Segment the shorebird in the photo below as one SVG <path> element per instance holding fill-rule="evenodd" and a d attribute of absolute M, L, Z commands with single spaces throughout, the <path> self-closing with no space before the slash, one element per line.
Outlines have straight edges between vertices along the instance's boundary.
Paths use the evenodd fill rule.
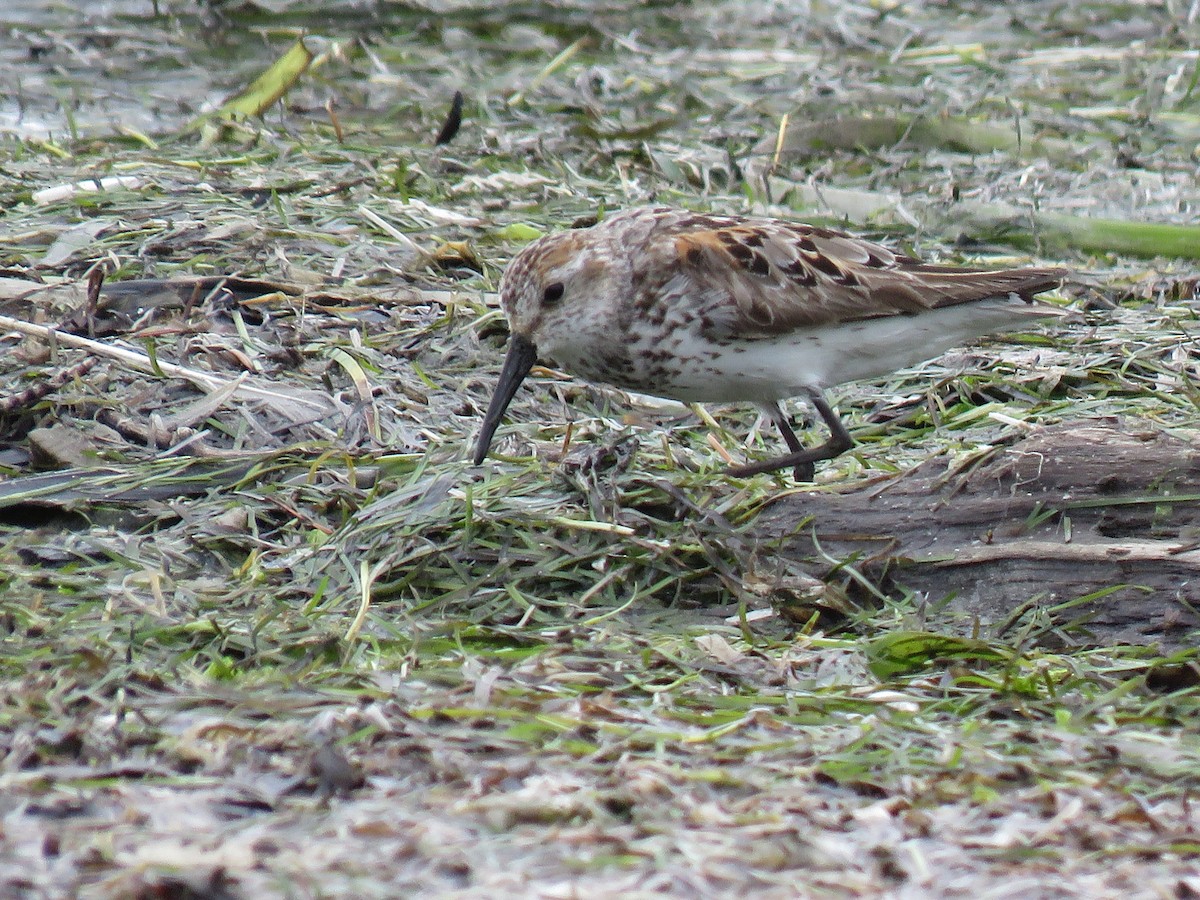
<path fill-rule="evenodd" d="M 784 456 L 727 470 L 738 477 L 792 467 L 798 480 L 812 480 L 815 462 L 832 458 L 852 447 L 852 438 L 824 395 L 827 388 L 846 382 L 875 378 L 934 357 L 976 337 L 1067 313 L 1033 296 L 1058 286 L 1067 273 L 1061 268 L 984 269 L 930 264 L 835 230 L 771 218 L 713 215 L 668 208 L 639 208 L 617 214 L 591 227 L 549 234 L 527 245 L 507 266 L 499 297 L 512 334 L 500 378 L 483 422 L 474 457 L 476 466 L 483 461 L 508 404 L 540 355 L 585 380 L 685 402 L 753 402 L 779 428 L 790 451 Z M 806 449 L 794 432 L 779 402 L 800 395 L 814 406 L 831 433 L 824 443 Z"/>

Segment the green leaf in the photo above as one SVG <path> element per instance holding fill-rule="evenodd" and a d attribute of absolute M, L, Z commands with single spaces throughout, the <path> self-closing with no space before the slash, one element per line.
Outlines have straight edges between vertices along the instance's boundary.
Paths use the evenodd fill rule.
<path fill-rule="evenodd" d="M 920 670 L 938 661 L 947 659 L 964 660 L 1007 661 L 1007 656 L 984 642 L 971 639 L 925 632 L 910 631 L 887 634 L 870 642 L 867 647 L 868 667 L 877 678 L 886 679 L 898 674 Z"/>

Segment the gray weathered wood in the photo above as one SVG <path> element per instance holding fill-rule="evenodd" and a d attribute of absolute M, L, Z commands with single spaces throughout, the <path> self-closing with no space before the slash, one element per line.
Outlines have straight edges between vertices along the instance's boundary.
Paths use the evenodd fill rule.
<path fill-rule="evenodd" d="M 837 493 L 815 492 L 781 498 L 758 522 L 767 534 L 796 533 L 785 544 L 812 575 L 824 576 L 831 572 L 830 557 L 841 559 L 860 551 L 857 569 L 892 595 L 907 587 L 927 599 L 933 608 L 953 594 L 945 609 L 980 625 L 983 635 L 1029 628 L 1041 636 L 1091 643 L 1159 643 L 1165 648 L 1185 646 L 1200 620 L 1200 448 L 1163 432 L 1140 432 L 1097 421 L 1042 429 L 965 471 L 948 471 L 944 460 L 933 460 L 895 479 Z M 1105 590 L 1106 594 L 1071 607 L 1059 605 Z"/>

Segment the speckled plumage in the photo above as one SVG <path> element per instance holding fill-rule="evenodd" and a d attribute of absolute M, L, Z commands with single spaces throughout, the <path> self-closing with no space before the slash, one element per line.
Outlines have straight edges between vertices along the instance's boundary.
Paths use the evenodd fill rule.
<path fill-rule="evenodd" d="M 733 470 L 738 475 L 794 466 L 797 478 L 811 478 L 813 461 L 833 457 L 850 446 L 849 436 L 824 399 L 823 389 L 843 382 L 879 376 L 930 358 L 979 335 L 1064 313 L 1032 297 L 1060 283 L 1066 271 L 1047 268 L 989 270 L 931 265 L 836 231 L 775 219 L 709 215 L 663 208 L 639 208 L 615 215 L 592 227 L 551 234 L 532 243 L 514 258 L 504 275 L 500 299 L 513 335 L 501 382 L 487 414 L 475 457 L 481 463 L 506 406 L 539 354 L 582 378 L 644 393 L 690 402 L 750 401 L 759 405 L 782 430 L 791 452 L 778 459 Z M 798 394 L 810 399 L 834 435 L 820 447 L 802 449 L 777 402 Z"/>

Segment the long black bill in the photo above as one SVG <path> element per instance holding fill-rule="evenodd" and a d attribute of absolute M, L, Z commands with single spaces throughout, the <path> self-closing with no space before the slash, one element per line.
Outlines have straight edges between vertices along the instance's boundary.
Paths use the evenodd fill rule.
<path fill-rule="evenodd" d="M 522 382 L 537 361 L 537 350 L 532 341 L 520 335 L 513 333 L 510 338 L 509 346 L 495 392 L 486 413 L 478 440 L 473 463 L 478 466 L 486 456 L 494 435 L 506 410 Z"/>

